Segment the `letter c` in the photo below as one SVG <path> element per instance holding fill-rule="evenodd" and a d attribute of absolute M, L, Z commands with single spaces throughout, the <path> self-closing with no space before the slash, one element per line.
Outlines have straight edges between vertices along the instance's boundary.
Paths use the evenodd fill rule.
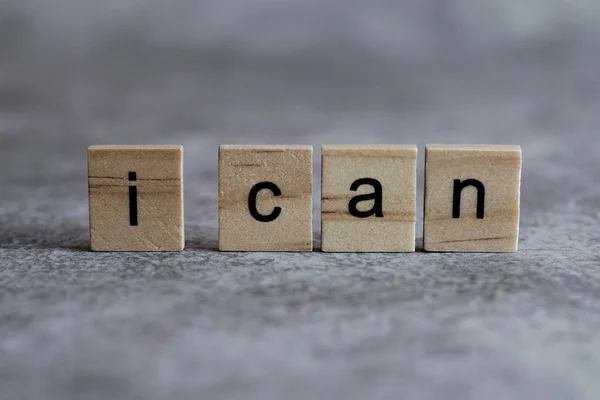
<path fill-rule="evenodd" d="M 279 187 L 271 182 L 262 182 L 253 186 L 249 194 L 248 201 L 248 205 L 249 211 L 253 218 L 260 222 L 272 222 L 278 218 L 282 211 L 281 207 L 275 207 L 272 213 L 268 215 L 264 215 L 259 213 L 257 209 L 257 196 L 261 190 L 270 190 L 274 196 L 281 196 L 281 191 Z"/>

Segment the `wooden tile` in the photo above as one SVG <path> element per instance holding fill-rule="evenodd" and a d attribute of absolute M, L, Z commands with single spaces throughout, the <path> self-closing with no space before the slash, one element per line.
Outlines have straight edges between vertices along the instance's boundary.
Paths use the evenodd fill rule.
<path fill-rule="evenodd" d="M 312 251 L 312 217 L 313 175 L 312 158 L 313 150 L 311 146 L 246 146 L 222 145 L 219 151 L 219 249 L 223 251 Z"/>
<path fill-rule="evenodd" d="M 424 217 L 424 246 L 426 251 L 455 252 L 516 252 L 518 247 L 521 167 L 521 148 L 517 146 L 495 145 L 428 145 L 426 150 L 425 212 Z"/>
<path fill-rule="evenodd" d="M 325 145 L 322 149 L 322 250 L 327 252 L 415 252 L 416 190 L 416 164 L 417 150 L 416 146 L 382 145 Z"/>
<path fill-rule="evenodd" d="M 90 229 L 91 249 L 95 251 L 180 251 L 184 248 L 183 215 L 182 165 L 183 148 L 179 146 L 91 146 L 88 151 L 88 170 L 90 213 Z"/>

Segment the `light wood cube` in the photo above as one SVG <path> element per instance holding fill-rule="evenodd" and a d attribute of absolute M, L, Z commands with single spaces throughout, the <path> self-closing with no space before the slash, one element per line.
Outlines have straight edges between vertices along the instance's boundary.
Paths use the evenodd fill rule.
<path fill-rule="evenodd" d="M 181 251 L 184 246 L 183 198 L 182 180 L 183 148 L 179 146 L 91 146 L 88 151 L 88 173 L 90 216 L 90 232 L 91 250 L 96 251 Z"/>
<path fill-rule="evenodd" d="M 395 145 L 324 145 L 322 149 L 322 251 L 327 252 L 415 252 L 415 247 L 417 146 Z"/>
<path fill-rule="evenodd" d="M 428 145 L 426 149 L 424 236 L 424 247 L 426 251 L 453 252 L 515 252 L 518 248 L 520 205 L 521 151 L 520 146 L 498 145 Z"/>
<path fill-rule="evenodd" d="M 219 151 L 219 250 L 224 251 L 312 251 L 313 150 L 311 146 L 251 146 L 221 145 Z"/>

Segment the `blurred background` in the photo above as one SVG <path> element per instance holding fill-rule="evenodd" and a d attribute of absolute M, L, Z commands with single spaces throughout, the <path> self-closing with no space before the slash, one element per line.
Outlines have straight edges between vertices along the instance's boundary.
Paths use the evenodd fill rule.
<path fill-rule="evenodd" d="M 125 142 L 169 136 L 165 141 L 187 138 L 190 132 L 247 138 L 304 141 L 318 133 L 319 141 L 378 141 L 378 134 L 394 131 L 399 135 L 443 139 L 457 130 L 464 134 L 492 134 L 501 141 L 522 119 L 548 130 L 563 129 L 569 125 L 554 109 L 577 107 L 599 91 L 595 61 L 600 40 L 600 3 L 594 0 L 362 0 L 1 0 L 0 9 L 0 115 L 18 125 L 20 116 L 43 118 L 44 132 L 56 131 L 55 140 L 63 135 L 74 141 L 84 136 L 86 142 Z M 2 136 L 15 131 L 3 123 Z M 489 122 L 504 119 L 502 126 Z M 336 135 L 344 129 L 344 138 Z"/>

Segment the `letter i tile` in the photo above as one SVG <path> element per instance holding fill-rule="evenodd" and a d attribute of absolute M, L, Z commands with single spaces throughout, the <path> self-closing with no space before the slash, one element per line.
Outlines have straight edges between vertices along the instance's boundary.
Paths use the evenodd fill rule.
<path fill-rule="evenodd" d="M 92 251 L 181 251 L 184 245 L 183 200 L 182 176 L 183 150 L 182 146 L 91 146 L 88 151 L 88 174 L 90 217 L 90 241 Z"/>

